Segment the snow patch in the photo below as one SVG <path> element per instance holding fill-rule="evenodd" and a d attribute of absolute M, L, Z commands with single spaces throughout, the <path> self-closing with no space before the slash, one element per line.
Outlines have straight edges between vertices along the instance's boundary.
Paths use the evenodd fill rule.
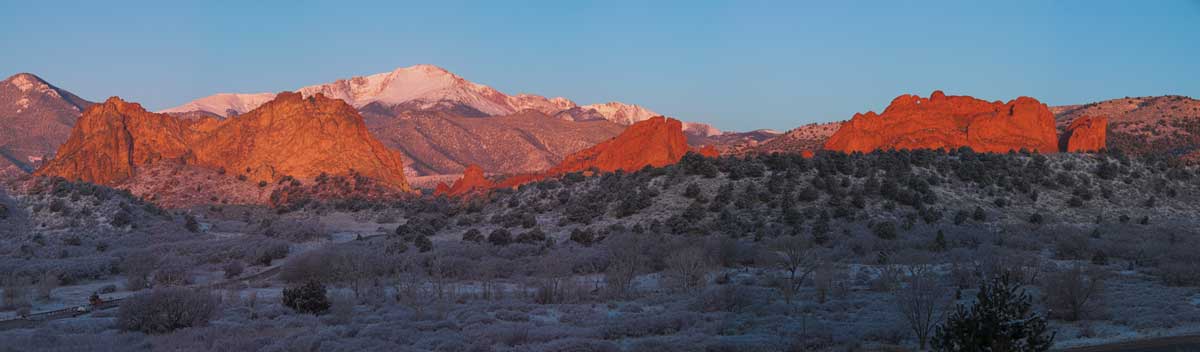
<path fill-rule="evenodd" d="M 10 81 L 10 83 L 17 87 L 20 91 L 25 92 L 29 91 L 35 88 L 37 82 L 26 75 L 15 75 Z"/>

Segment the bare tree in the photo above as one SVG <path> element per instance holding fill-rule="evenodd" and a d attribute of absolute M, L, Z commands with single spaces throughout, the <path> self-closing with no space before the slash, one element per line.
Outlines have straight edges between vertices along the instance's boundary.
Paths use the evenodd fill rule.
<path fill-rule="evenodd" d="M 903 285 L 894 291 L 896 305 L 918 340 L 920 349 L 924 350 L 930 336 L 940 321 L 947 299 L 947 289 L 939 284 L 937 277 L 929 265 L 919 264 L 909 267 L 907 276 Z"/>
<path fill-rule="evenodd" d="M 1101 306 L 1100 297 L 1104 289 L 1105 274 L 1099 270 L 1086 270 L 1080 265 L 1075 265 L 1068 269 L 1053 273 L 1046 278 L 1043 291 L 1050 315 L 1059 318 L 1069 321 L 1075 321 L 1085 317 Z"/>
<path fill-rule="evenodd" d="M 691 292 L 698 288 L 702 288 L 707 281 L 712 268 L 712 264 L 706 255 L 706 251 L 701 247 L 693 245 L 686 246 L 688 247 L 673 251 L 669 254 L 665 260 L 667 278 L 678 288 L 684 292 Z"/>
<path fill-rule="evenodd" d="M 541 304 L 552 304 L 565 302 L 567 298 L 567 289 L 569 285 L 569 280 L 572 280 L 572 274 L 571 269 L 567 266 L 563 265 L 555 258 L 547 256 L 538 261 L 536 265 L 539 267 L 535 284 L 535 302 Z"/>
<path fill-rule="evenodd" d="M 37 297 L 45 301 L 49 301 L 52 296 L 52 291 L 61 284 L 58 271 L 46 271 L 37 284 Z"/>
<path fill-rule="evenodd" d="M 635 235 L 624 235 L 607 239 L 608 247 L 609 264 L 605 271 L 605 283 L 610 295 L 617 297 L 626 297 L 631 294 L 633 281 L 643 266 L 644 258 L 641 253 L 641 239 Z"/>
<path fill-rule="evenodd" d="M 814 285 L 816 289 L 818 302 L 822 304 L 826 302 L 830 293 L 840 297 L 846 293 L 842 290 L 846 284 L 844 280 L 846 276 L 846 272 L 845 267 L 837 263 L 830 261 L 824 261 L 816 270 L 813 275 Z"/>
<path fill-rule="evenodd" d="M 424 316 L 425 310 L 438 301 L 435 294 L 434 294 L 428 273 L 421 265 L 414 260 L 409 259 L 404 261 L 401 266 L 399 272 L 399 276 L 396 281 L 396 299 L 398 303 L 413 310 L 416 316 Z"/>
<path fill-rule="evenodd" d="M 776 267 L 783 271 L 785 281 L 781 287 L 786 302 L 790 304 L 792 299 L 802 286 L 805 281 L 824 261 L 823 254 L 811 241 L 795 236 L 781 237 L 771 244 L 770 260 L 774 263 Z"/>

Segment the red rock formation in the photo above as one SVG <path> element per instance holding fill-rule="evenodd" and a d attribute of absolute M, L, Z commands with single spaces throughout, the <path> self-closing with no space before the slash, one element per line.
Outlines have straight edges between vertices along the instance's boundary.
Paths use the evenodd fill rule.
<path fill-rule="evenodd" d="M 400 153 L 386 148 L 369 133 L 360 115 L 341 100 L 327 98 L 319 94 L 304 99 L 300 94 L 284 92 L 257 109 L 223 121 L 212 119 L 182 120 L 169 115 L 149 113 L 138 104 L 126 102 L 114 97 L 85 111 L 55 159 L 37 171 L 37 175 L 58 176 L 109 185 L 114 185 L 135 175 L 140 167 L 160 161 L 169 160 L 242 174 L 255 181 L 274 181 L 286 175 L 302 179 L 311 179 L 321 174 L 348 174 L 350 170 L 394 188 L 408 191 Z"/>
<path fill-rule="evenodd" d="M 437 195 L 443 195 L 449 193 L 450 189 L 450 186 L 446 185 L 445 182 L 438 182 L 438 183 L 435 188 L 434 194 Z"/>
<path fill-rule="evenodd" d="M 912 95 L 903 95 L 895 98 L 882 114 L 871 112 L 856 115 L 839 129 L 825 144 L 825 149 L 847 152 L 868 152 L 879 149 L 950 149 L 966 146 L 980 152 L 1002 152 L 1024 149 L 1046 153 L 1058 151 L 1054 118 L 1047 106 L 1030 97 L 1020 97 L 1007 103 L 985 101 L 966 96 L 947 96 L 936 90 L 928 99 Z"/>
<path fill-rule="evenodd" d="M 456 196 L 462 196 L 477 192 L 485 192 L 493 188 L 495 184 L 484 176 L 484 170 L 476 165 L 469 165 L 465 170 L 462 178 L 454 182 L 452 186 L 443 188 L 446 185 L 442 182 L 435 191 L 435 195 Z"/>
<path fill-rule="evenodd" d="M 629 172 L 639 170 L 647 166 L 660 167 L 676 163 L 688 152 L 692 150 L 686 143 L 686 137 L 682 130 L 682 123 L 675 119 L 659 116 L 634 123 L 619 135 L 609 140 L 567 156 L 562 162 L 547 171 L 539 173 L 514 175 L 506 178 L 495 184 L 494 188 L 509 188 L 573 172 L 580 172 L 594 169 L 604 172 L 622 171 Z"/>
<path fill-rule="evenodd" d="M 814 152 L 810 150 L 802 150 L 800 154 L 801 154 L 802 158 L 804 158 L 809 159 L 814 157 Z"/>
<path fill-rule="evenodd" d="M 1089 152 L 1098 151 L 1106 147 L 1106 132 L 1108 120 L 1106 117 L 1101 117 L 1085 116 L 1074 120 L 1067 128 L 1062 137 L 1065 142 L 1065 151 L 1070 152 Z"/>
<path fill-rule="evenodd" d="M 189 133 L 185 123 L 170 116 L 147 112 L 139 104 L 126 102 L 113 96 L 102 104 L 94 105 L 86 110 L 78 120 L 66 142 L 61 146 L 55 158 L 38 170 L 35 174 L 59 176 L 69 179 L 78 179 L 100 184 L 113 185 L 134 175 L 136 166 L 153 163 L 166 159 L 175 159 L 185 163 L 196 161 L 187 146 Z"/>
<path fill-rule="evenodd" d="M 719 152 L 714 146 L 710 145 L 706 145 L 694 151 L 703 156 L 711 158 L 715 158 L 720 156 Z"/>
<path fill-rule="evenodd" d="M 690 150 L 682 130 L 682 123 L 675 119 L 658 116 L 633 124 L 619 135 L 609 140 L 567 156 L 563 161 L 548 171 L 551 174 L 556 175 L 585 170 L 594 168 L 602 172 L 625 171 L 635 171 L 647 166 L 660 167 L 676 163 Z"/>

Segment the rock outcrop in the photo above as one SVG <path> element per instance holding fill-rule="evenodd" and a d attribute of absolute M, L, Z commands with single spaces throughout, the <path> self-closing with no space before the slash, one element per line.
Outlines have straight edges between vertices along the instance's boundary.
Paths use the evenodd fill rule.
<path fill-rule="evenodd" d="M 574 172 L 584 172 L 593 170 L 604 172 L 624 171 L 629 172 L 639 170 L 647 166 L 660 167 L 676 163 L 688 152 L 695 152 L 703 154 L 712 154 L 716 149 L 697 149 L 688 147 L 680 120 L 659 116 L 635 123 L 616 137 L 567 156 L 561 163 L 543 172 L 513 175 L 495 183 L 493 188 L 509 188 Z"/>
<path fill-rule="evenodd" d="M 354 108 L 341 101 L 318 94 L 306 98 L 297 93 L 284 92 L 256 109 L 222 121 L 213 118 L 181 119 L 170 115 L 147 112 L 140 104 L 126 102 L 115 97 L 86 110 L 55 158 L 37 171 L 36 175 L 57 176 L 113 186 L 135 175 L 139 168 L 157 162 L 168 161 L 224 170 L 231 174 L 244 175 L 250 180 L 271 182 L 286 176 L 309 180 L 323 174 L 336 175 L 354 173 L 404 191 L 410 190 L 403 173 L 403 163 L 399 153 L 385 147 L 369 133 L 362 118 Z"/>
<path fill-rule="evenodd" d="M 552 175 L 595 169 L 603 172 L 624 171 L 634 171 L 647 166 L 659 167 L 677 163 L 690 149 L 682 130 L 682 124 L 679 120 L 658 116 L 635 123 L 629 127 L 616 137 L 567 156 L 563 161 L 548 171 Z"/>
<path fill-rule="evenodd" d="M 716 148 L 715 146 L 710 145 L 706 145 L 695 150 L 697 151 L 695 152 L 703 156 L 711 158 L 715 158 L 720 156 L 720 152 Z"/>
<path fill-rule="evenodd" d="M 1098 151 L 1106 147 L 1106 134 L 1108 119 L 1104 117 L 1085 116 L 1072 121 L 1068 126 L 1062 136 L 1064 151 L 1071 152 L 1091 152 Z"/>
<path fill-rule="evenodd" d="M 903 95 L 895 98 L 882 114 L 871 112 L 856 115 L 842 126 L 825 144 L 824 149 L 848 152 L 868 152 L 881 149 L 951 149 L 966 146 L 980 152 L 1005 152 L 1022 149 L 1044 153 L 1058 152 L 1058 138 L 1056 133 L 1054 117 L 1047 106 L 1032 98 L 1020 97 L 1006 103 L 985 101 L 966 96 L 947 96 L 940 91 L 935 91 L 928 99 L 912 95 Z"/>
<path fill-rule="evenodd" d="M 454 182 L 452 186 L 447 186 L 443 183 L 439 183 L 435 191 L 435 195 L 449 196 L 454 197 L 462 196 L 480 192 L 486 192 L 496 185 L 484 176 L 484 170 L 476 165 L 469 165 L 465 170 L 462 178 Z"/>

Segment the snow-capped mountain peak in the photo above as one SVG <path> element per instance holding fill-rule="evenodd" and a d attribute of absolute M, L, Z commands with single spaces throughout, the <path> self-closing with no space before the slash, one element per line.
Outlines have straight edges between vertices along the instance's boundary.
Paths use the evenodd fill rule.
<path fill-rule="evenodd" d="M 573 109 L 622 125 L 628 125 L 662 115 L 639 105 L 612 102 L 580 106 L 568 99 L 562 97 L 548 98 L 539 95 L 525 94 L 508 95 L 486 85 L 469 81 L 436 65 L 419 64 L 382 73 L 341 79 L 328 83 L 304 87 L 297 90 L 305 97 L 320 93 L 327 97 L 340 99 L 357 108 L 361 108 L 373 103 L 379 103 L 390 106 L 405 104 L 424 109 L 452 105 L 465 106 L 491 116 L 507 115 L 526 110 L 536 110 L 551 116 Z M 160 112 L 179 113 L 202 111 L 227 117 L 247 112 L 274 98 L 275 93 L 237 94 L 224 93 L 202 98 Z M 707 136 L 719 135 L 720 131 L 706 124 L 694 123 L 685 123 L 685 132 Z"/>
<path fill-rule="evenodd" d="M 250 94 L 228 93 L 219 93 L 214 95 L 198 99 L 179 106 L 159 111 L 163 113 L 180 113 L 198 111 L 204 111 L 227 117 L 236 115 L 247 112 L 275 98 L 276 93 L 256 93 Z"/>

